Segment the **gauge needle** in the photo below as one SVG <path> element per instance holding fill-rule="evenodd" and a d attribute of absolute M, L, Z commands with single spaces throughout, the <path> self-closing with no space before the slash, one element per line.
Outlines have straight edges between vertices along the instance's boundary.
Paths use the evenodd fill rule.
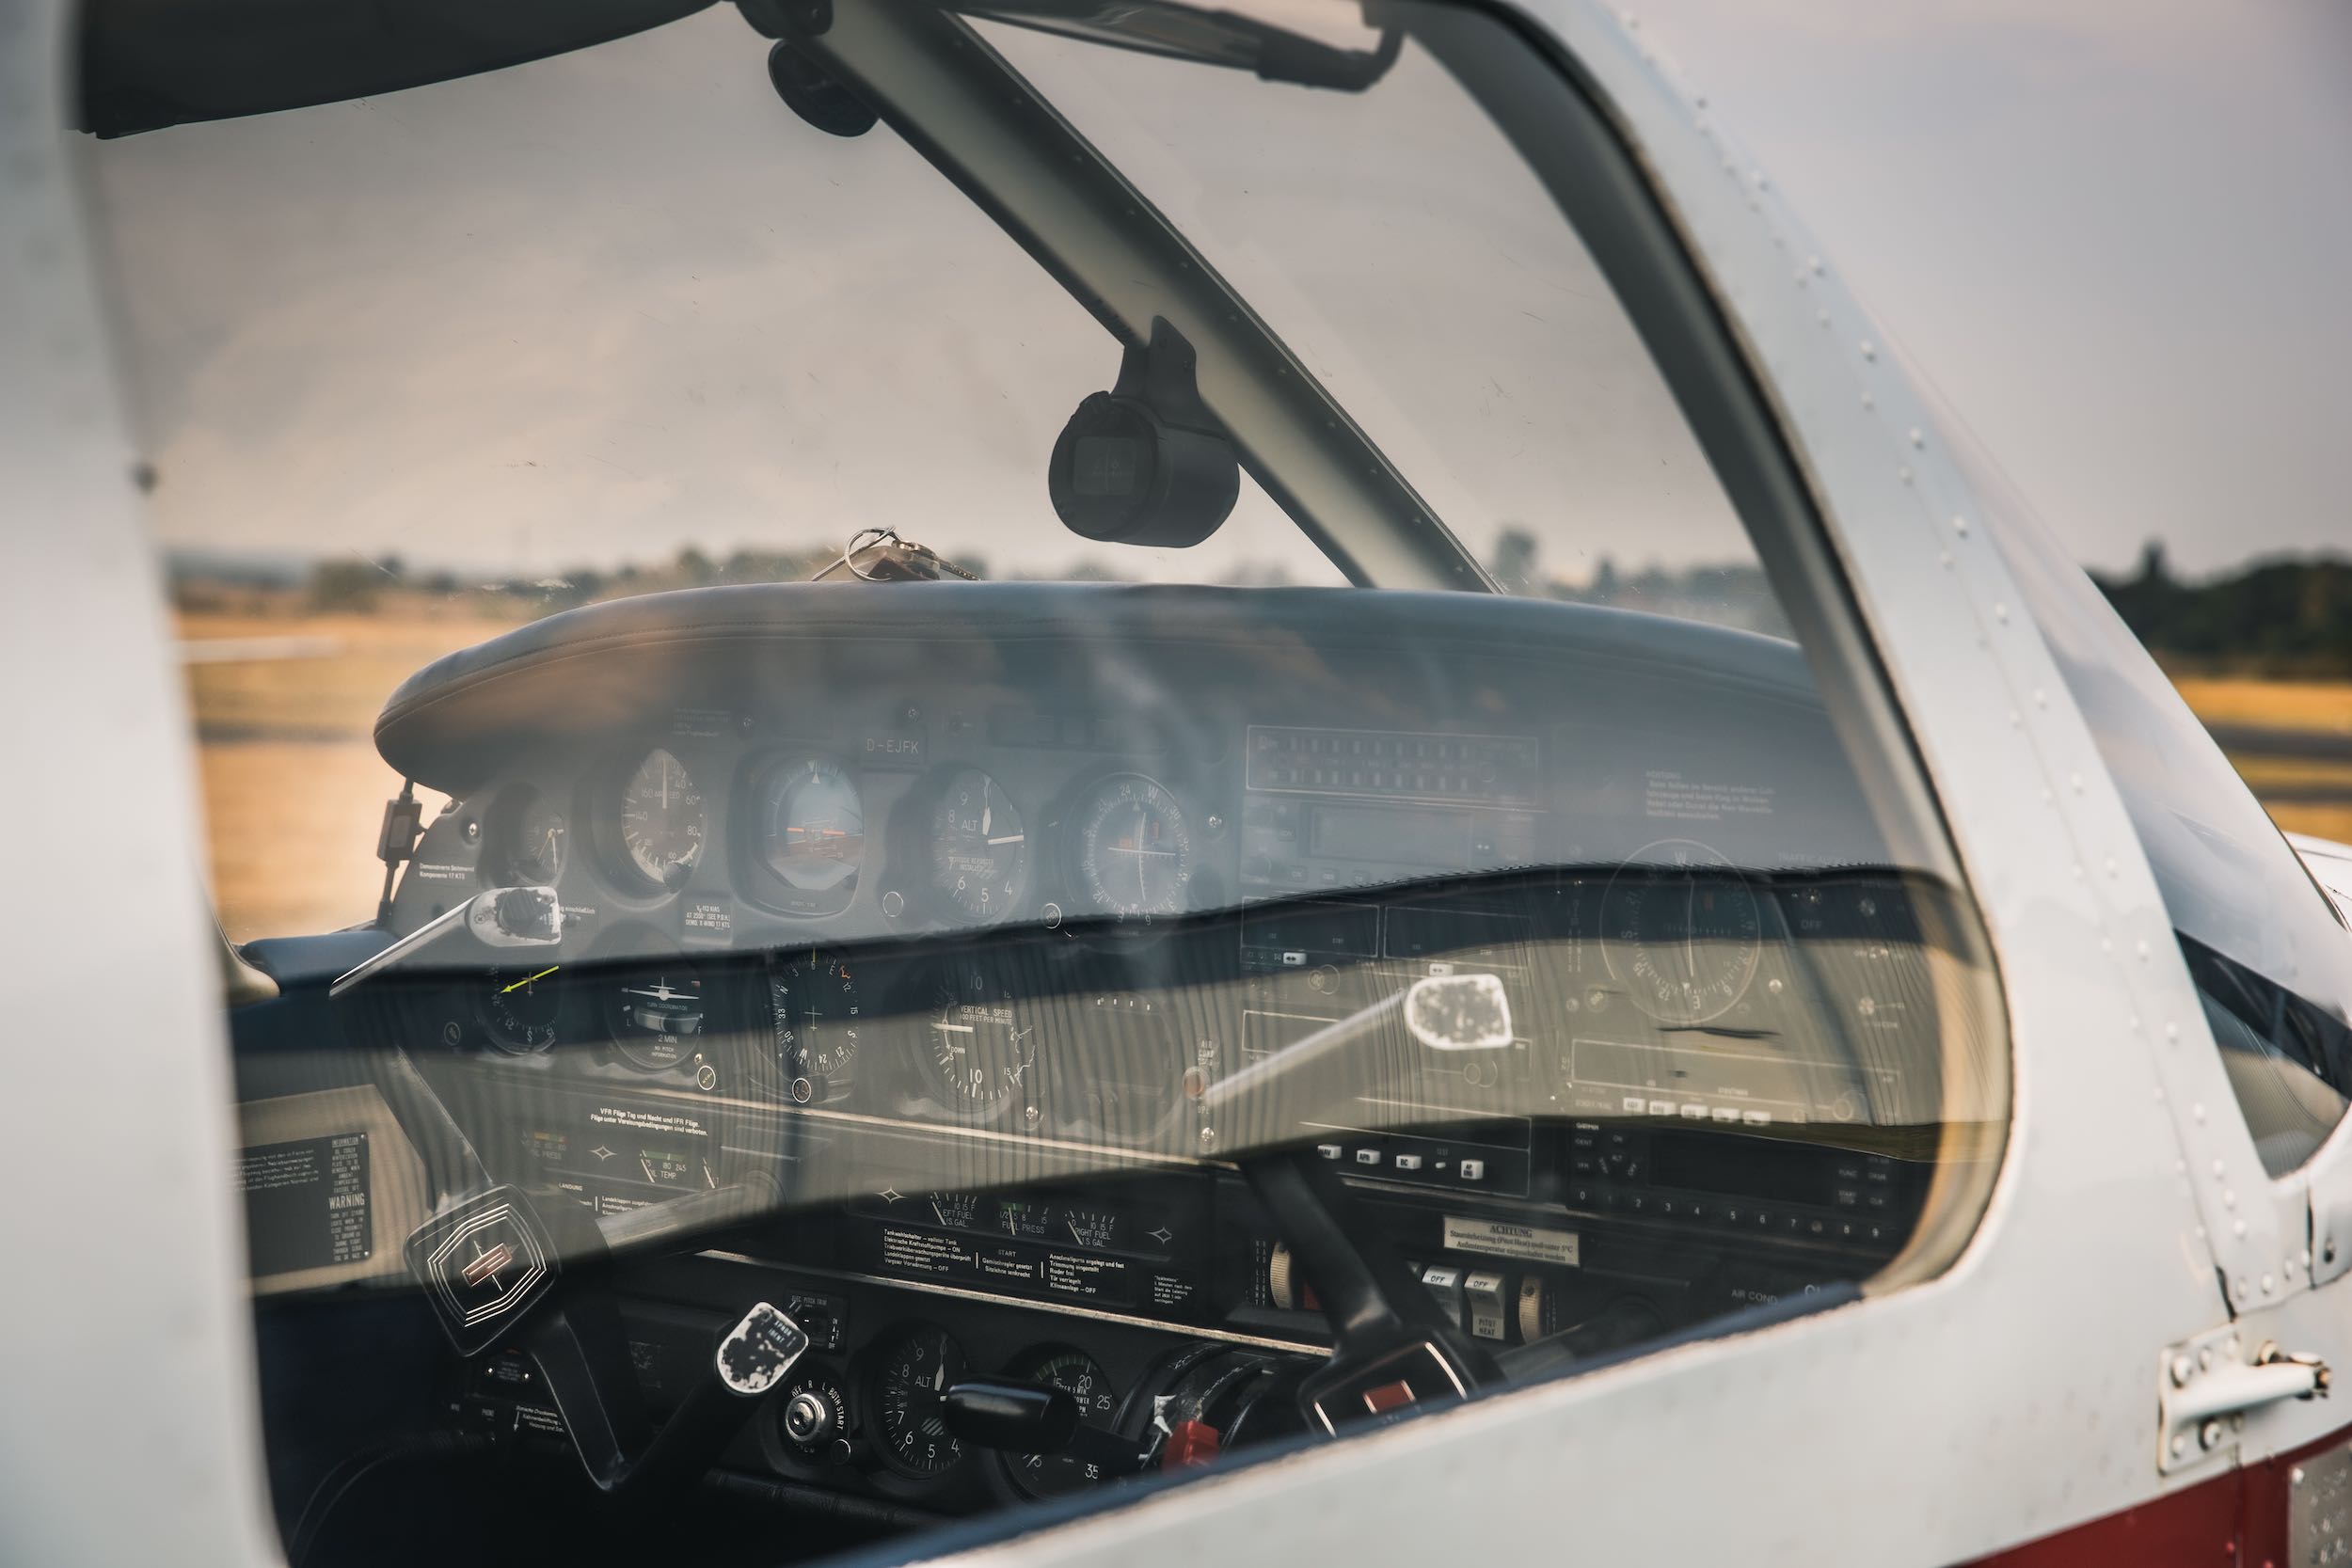
<path fill-rule="evenodd" d="M 1686 961 L 1691 981 L 1694 986 L 1698 975 L 1695 955 L 1695 879 L 1686 883 L 1686 906 L 1685 939 Z"/>
<path fill-rule="evenodd" d="M 525 977 L 502 988 L 499 994 L 508 994 L 557 972 L 561 965 L 555 965 Z"/>
<path fill-rule="evenodd" d="M 993 847 L 1025 842 L 1025 835 L 1021 833 L 985 838 L 986 846 Z M 983 822 L 983 832 L 985 832 L 987 823 Z"/>
<path fill-rule="evenodd" d="M 1135 863 L 1137 879 L 1136 908 L 1140 911 L 1148 900 L 1143 860 L 1145 813 L 1139 805 L 1136 810 L 1135 828 L 1130 837 L 1136 849 Z"/>

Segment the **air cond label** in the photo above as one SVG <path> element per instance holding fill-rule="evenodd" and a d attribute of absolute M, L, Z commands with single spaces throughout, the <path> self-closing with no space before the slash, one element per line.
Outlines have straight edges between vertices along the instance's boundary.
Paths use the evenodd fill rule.
<path fill-rule="evenodd" d="M 1580 1264 L 1580 1243 L 1577 1233 L 1506 1223 L 1468 1219 L 1449 1215 L 1444 1218 L 1444 1246 L 1451 1250 L 1466 1251 L 1572 1267 Z"/>

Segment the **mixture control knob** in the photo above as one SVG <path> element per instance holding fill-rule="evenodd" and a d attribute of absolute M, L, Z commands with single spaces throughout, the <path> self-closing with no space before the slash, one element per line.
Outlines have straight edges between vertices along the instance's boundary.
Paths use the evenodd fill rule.
<path fill-rule="evenodd" d="M 823 1443 L 834 1435 L 835 1413 L 832 1404 L 815 1390 L 803 1387 L 792 1395 L 784 1411 L 782 1420 L 785 1432 L 793 1442 L 812 1448 Z"/>

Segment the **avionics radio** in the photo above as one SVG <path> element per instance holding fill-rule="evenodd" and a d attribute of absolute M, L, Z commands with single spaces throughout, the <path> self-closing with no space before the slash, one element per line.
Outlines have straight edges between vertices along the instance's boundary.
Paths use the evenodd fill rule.
<path fill-rule="evenodd" d="M 1241 879 L 1262 888 L 1328 888 L 1389 883 L 1438 872 L 1478 871 L 1531 863 L 1536 859 L 1542 773 L 1539 742 L 1529 736 L 1377 732 L 1295 726 L 1250 726 L 1247 738 Z"/>

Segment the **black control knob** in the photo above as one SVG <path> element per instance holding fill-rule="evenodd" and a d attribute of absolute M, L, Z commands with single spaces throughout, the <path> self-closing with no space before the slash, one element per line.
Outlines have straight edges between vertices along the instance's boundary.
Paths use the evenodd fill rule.
<path fill-rule="evenodd" d="M 1081 1420 L 1081 1411 L 1070 1393 L 1052 1385 L 992 1378 L 964 1380 L 946 1389 L 941 1398 L 941 1417 L 949 1433 L 962 1441 L 1020 1453 L 1057 1453 L 1068 1447 Z"/>

